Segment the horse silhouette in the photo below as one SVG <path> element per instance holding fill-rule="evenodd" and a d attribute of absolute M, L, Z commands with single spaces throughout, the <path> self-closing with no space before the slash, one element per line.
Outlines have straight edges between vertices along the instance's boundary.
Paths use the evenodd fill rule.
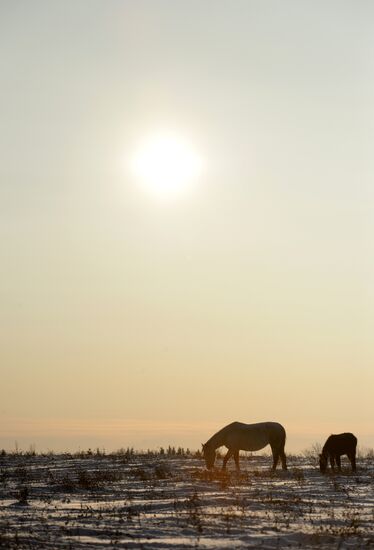
<path fill-rule="evenodd" d="M 203 446 L 203 453 L 207 469 L 211 469 L 214 465 L 216 454 L 216 449 L 222 446 L 226 446 L 228 450 L 223 460 L 223 464 L 222 469 L 224 470 L 229 459 L 233 456 L 238 471 L 240 469 L 239 462 L 239 450 L 252 451 L 256 451 L 262 449 L 270 443 L 273 457 L 273 462 L 272 469 L 275 470 L 280 457 L 283 470 L 287 470 L 286 459 L 284 449 L 286 438 L 286 433 L 284 427 L 280 424 L 276 422 L 264 422 L 251 424 L 247 424 L 239 422 L 232 422 L 213 435 Z"/>
<path fill-rule="evenodd" d="M 342 433 L 340 434 L 333 434 L 328 437 L 323 447 L 322 452 L 319 456 L 320 472 L 325 473 L 327 468 L 328 460 L 329 459 L 332 470 L 334 470 L 335 462 L 340 472 L 341 470 L 341 455 L 347 455 L 352 467 L 352 471 L 356 471 L 356 456 L 357 438 L 351 433 Z"/>

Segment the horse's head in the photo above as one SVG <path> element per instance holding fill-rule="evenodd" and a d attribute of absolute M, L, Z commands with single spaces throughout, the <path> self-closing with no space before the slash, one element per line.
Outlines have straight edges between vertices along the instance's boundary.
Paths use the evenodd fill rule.
<path fill-rule="evenodd" d="M 207 444 L 202 444 L 203 450 L 203 454 L 205 461 L 207 469 L 211 469 L 214 465 L 216 454 L 215 449 L 211 447 Z"/>
<path fill-rule="evenodd" d="M 327 468 L 327 457 L 326 457 L 322 454 L 320 454 L 319 457 L 319 464 L 321 473 L 325 473 Z"/>

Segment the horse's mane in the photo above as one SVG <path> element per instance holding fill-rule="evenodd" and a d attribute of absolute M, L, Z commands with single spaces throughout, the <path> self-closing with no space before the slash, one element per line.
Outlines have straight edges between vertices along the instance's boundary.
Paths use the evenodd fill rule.
<path fill-rule="evenodd" d="M 214 442 L 217 439 L 221 439 L 221 437 L 225 435 L 225 432 L 235 424 L 239 424 L 239 422 L 233 422 L 225 426 L 218 431 L 214 434 L 210 438 L 206 443 L 206 445 L 210 445 L 209 444 Z"/>

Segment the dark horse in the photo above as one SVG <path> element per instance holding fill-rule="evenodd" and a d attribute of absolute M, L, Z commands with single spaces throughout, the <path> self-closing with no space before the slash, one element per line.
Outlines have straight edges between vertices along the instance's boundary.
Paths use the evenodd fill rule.
<path fill-rule="evenodd" d="M 341 461 L 340 457 L 343 455 L 347 455 L 350 461 L 352 467 L 352 471 L 356 471 L 356 454 L 357 438 L 351 433 L 341 433 L 343 434 L 330 435 L 323 446 L 322 452 L 319 456 L 320 471 L 324 473 L 326 472 L 328 460 L 329 459 L 332 470 L 334 471 L 335 461 L 339 471 L 341 471 Z"/>
<path fill-rule="evenodd" d="M 284 450 L 286 435 L 285 430 L 281 424 L 274 422 L 264 422 L 252 424 L 246 424 L 238 422 L 233 422 L 220 430 L 209 439 L 203 446 L 203 453 L 207 469 L 213 468 L 216 456 L 216 449 L 222 446 L 226 446 L 228 451 L 223 460 L 222 470 L 226 468 L 227 461 L 233 456 L 235 461 L 236 467 L 239 471 L 239 450 L 254 451 L 259 450 L 270 444 L 272 450 L 273 460 L 273 464 L 272 469 L 275 470 L 280 457 L 282 464 L 282 469 L 287 470 L 286 457 Z"/>

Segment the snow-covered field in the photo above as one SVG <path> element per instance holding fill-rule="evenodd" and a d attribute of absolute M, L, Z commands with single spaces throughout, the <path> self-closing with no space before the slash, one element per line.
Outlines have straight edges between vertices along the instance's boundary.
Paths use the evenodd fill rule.
<path fill-rule="evenodd" d="M 266 549 L 285 548 L 374 548 L 374 461 L 370 457 L 358 460 L 358 473 L 351 474 L 345 461 L 342 474 L 320 475 L 314 457 L 288 457 L 289 471 L 269 471 L 270 458 L 264 456 L 242 457 L 241 462 L 242 472 L 238 474 L 230 468 L 227 475 L 218 470 L 207 472 L 202 460 L 194 456 L 142 455 L 119 453 L 108 455 L 83 453 L 79 455 L 28 456 L 16 454 L 0 456 L 0 547 L 5 548 L 164 548 L 262 548 Z"/>

